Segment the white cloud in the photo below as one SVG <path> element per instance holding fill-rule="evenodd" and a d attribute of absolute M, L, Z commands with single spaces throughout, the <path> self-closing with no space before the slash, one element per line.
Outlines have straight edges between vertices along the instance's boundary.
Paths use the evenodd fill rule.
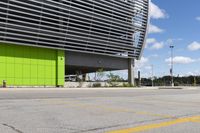
<path fill-rule="evenodd" d="M 148 44 L 146 45 L 151 44 L 157 42 L 155 38 L 148 38 L 146 42 Z"/>
<path fill-rule="evenodd" d="M 158 6 L 151 2 L 150 5 L 150 17 L 154 19 L 157 19 L 166 18 L 167 16 L 166 12 L 162 9 L 158 7 Z"/>
<path fill-rule="evenodd" d="M 163 48 L 164 46 L 164 42 L 159 42 L 154 38 L 149 38 L 147 39 L 146 48 L 148 48 L 152 50 L 158 50 Z"/>
<path fill-rule="evenodd" d="M 179 56 L 177 56 L 173 58 L 173 63 L 178 64 L 188 64 L 198 61 L 189 57 Z M 170 63 L 171 61 L 171 57 L 167 59 L 166 58 L 165 62 Z"/>
<path fill-rule="evenodd" d="M 199 76 L 200 75 L 200 71 L 198 70 L 192 70 L 194 71 L 190 71 L 179 74 L 179 77 L 191 76 L 191 75 L 195 76 Z"/>
<path fill-rule="evenodd" d="M 162 33 L 164 30 L 154 25 L 150 24 L 149 27 L 148 33 L 150 34 L 155 33 Z"/>
<path fill-rule="evenodd" d="M 152 66 L 148 65 L 150 66 L 145 66 L 144 69 L 148 70 L 152 70 Z"/>
<path fill-rule="evenodd" d="M 196 20 L 200 21 L 200 17 L 196 17 Z"/>
<path fill-rule="evenodd" d="M 160 56 L 157 54 L 152 54 L 154 55 L 150 55 L 150 57 L 156 58 Z"/>
<path fill-rule="evenodd" d="M 195 70 L 197 71 L 189 72 L 185 75 L 188 76 L 189 76 L 193 75 L 194 77 L 194 75 L 197 76 L 200 74 L 200 71 L 199 70 Z"/>
<path fill-rule="evenodd" d="M 146 41 L 145 49 L 146 47 L 147 49 L 149 45 L 157 42 L 158 41 L 154 38 L 148 38 Z"/>
<path fill-rule="evenodd" d="M 150 18 L 153 19 L 161 19 L 169 17 L 168 16 L 165 11 L 155 4 L 151 2 L 150 3 Z M 162 33 L 164 30 L 155 25 L 150 24 L 149 27 L 149 31 L 148 32 L 149 34 L 156 33 Z"/>
<path fill-rule="evenodd" d="M 135 67 L 136 69 L 140 69 L 144 67 L 148 64 L 149 60 L 148 58 L 144 57 L 142 57 L 141 60 L 136 60 L 135 64 L 136 66 Z"/>
<path fill-rule="evenodd" d="M 150 48 L 150 49 L 157 50 L 162 49 L 164 47 L 164 43 L 162 42 L 157 42 L 153 44 Z"/>
<path fill-rule="evenodd" d="M 151 63 L 149 59 L 150 58 L 144 57 L 142 57 L 141 60 L 136 60 L 135 65 L 135 75 L 137 75 L 139 70 L 140 72 L 141 70 L 141 77 L 149 78 L 152 77 L 152 65 L 150 65 Z"/>
<path fill-rule="evenodd" d="M 167 45 L 172 45 L 177 42 L 180 41 L 184 40 L 181 38 L 169 38 L 166 42 Z"/>
<path fill-rule="evenodd" d="M 171 45 L 178 41 L 182 41 L 184 39 L 179 38 L 175 39 L 170 38 L 165 41 L 158 42 L 155 38 L 148 38 L 146 42 L 146 44 L 145 48 L 150 48 L 148 49 L 156 50 L 164 48 L 164 46 Z"/>
<path fill-rule="evenodd" d="M 191 51 L 195 51 L 200 50 L 200 43 L 195 41 L 194 42 L 188 45 L 188 49 Z"/>

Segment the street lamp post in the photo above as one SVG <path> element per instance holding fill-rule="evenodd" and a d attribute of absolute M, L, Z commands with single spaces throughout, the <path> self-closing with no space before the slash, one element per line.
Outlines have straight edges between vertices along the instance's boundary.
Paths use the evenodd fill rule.
<path fill-rule="evenodd" d="M 154 68 L 153 67 L 155 66 L 151 65 L 151 67 L 152 73 L 151 71 L 152 75 L 152 88 L 154 85 Z"/>
<path fill-rule="evenodd" d="M 170 45 L 171 53 L 171 67 L 170 71 L 171 77 L 171 86 L 174 87 L 174 83 L 173 74 L 173 50 L 174 46 L 172 45 Z"/>

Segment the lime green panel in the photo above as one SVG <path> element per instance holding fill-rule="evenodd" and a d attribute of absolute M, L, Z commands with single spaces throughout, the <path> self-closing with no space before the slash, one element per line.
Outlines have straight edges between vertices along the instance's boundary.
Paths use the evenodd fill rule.
<path fill-rule="evenodd" d="M 0 47 L 0 56 L 1 54 L 0 59 L 0 63 L 5 63 L 6 61 L 6 48 L 4 47 Z M 1 67 L 1 66 L 0 65 L 0 67 Z"/>
<path fill-rule="evenodd" d="M 3 77 L 6 77 L 6 64 L 5 63 L 1 63 L 0 61 L 0 74 L 1 72 L 0 76 L 1 80 Z"/>
<path fill-rule="evenodd" d="M 59 85 L 63 86 L 64 84 L 64 73 L 65 66 L 64 62 L 65 58 L 64 51 L 49 49 L 32 47 L 0 43 L 0 85 L 2 85 L 2 81 L 6 79 L 8 87 L 9 86 L 54 86 Z"/>
<path fill-rule="evenodd" d="M 64 82 L 65 70 L 65 55 L 64 51 L 57 51 L 57 83 L 58 87 L 59 85 L 63 86 L 65 81 Z"/>

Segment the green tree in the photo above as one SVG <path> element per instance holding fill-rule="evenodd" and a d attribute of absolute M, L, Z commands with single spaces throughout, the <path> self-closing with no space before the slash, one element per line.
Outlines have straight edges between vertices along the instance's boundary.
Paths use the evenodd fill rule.
<path fill-rule="evenodd" d="M 102 80 L 105 75 L 104 69 L 103 68 L 99 68 L 101 69 L 98 69 L 96 73 L 97 73 L 96 77 L 97 75 L 97 81 L 102 81 Z"/>
<path fill-rule="evenodd" d="M 111 72 L 108 74 L 107 73 L 108 81 L 109 86 L 114 87 L 115 87 L 119 86 L 119 82 L 123 81 L 123 77 L 122 79 L 119 75 L 116 75 Z"/>

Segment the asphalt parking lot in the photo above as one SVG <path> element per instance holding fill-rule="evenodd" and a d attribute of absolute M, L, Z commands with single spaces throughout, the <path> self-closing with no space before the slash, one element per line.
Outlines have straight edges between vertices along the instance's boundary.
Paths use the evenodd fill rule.
<path fill-rule="evenodd" d="M 26 90 L 0 90 L 0 133 L 136 133 L 134 132 L 143 133 L 200 133 L 200 89 L 186 90 L 170 90 L 146 89 L 136 90 L 134 89 L 110 90 L 57 90 Z"/>

